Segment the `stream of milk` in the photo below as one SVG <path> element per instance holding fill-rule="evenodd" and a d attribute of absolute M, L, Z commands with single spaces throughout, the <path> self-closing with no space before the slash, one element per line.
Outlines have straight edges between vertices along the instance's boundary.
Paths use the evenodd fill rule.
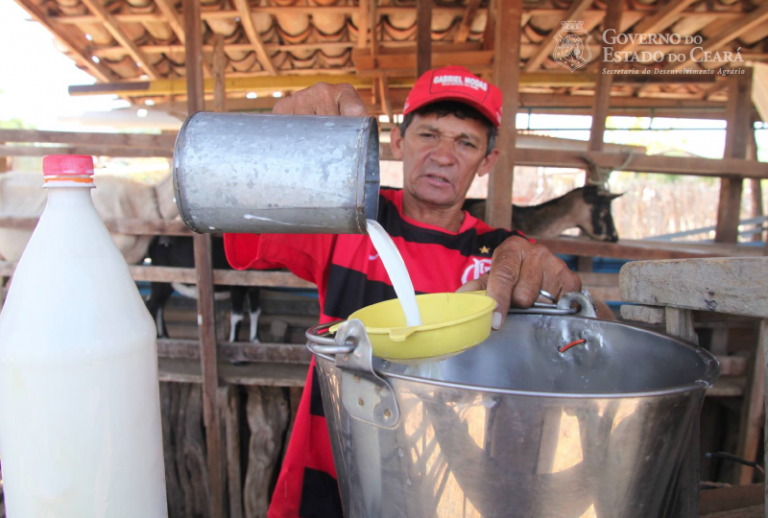
<path fill-rule="evenodd" d="M 401 305 L 406 318 L 407 326 L 418 326 L 422 324 L 421 318 L 415 295 L 415 291 L 411 280 L 404 262 L 393 240 L 378 222 L 368 220 L 367 225 L 368 233 L 374 246 L 380 257 L 389 276 Z"/>

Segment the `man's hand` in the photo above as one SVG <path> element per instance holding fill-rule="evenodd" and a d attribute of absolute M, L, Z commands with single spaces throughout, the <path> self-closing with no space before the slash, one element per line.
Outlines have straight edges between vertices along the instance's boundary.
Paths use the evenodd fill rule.
<path fill-rule="evenodd" d="M 493 316 L 492 327 L 499 330 L 510 307 L 530 308 L 539 297 L 539 290 L 544 289 L 554 296 L 556 300 L 566 293 L 581 290 L 581 281 L 577 274 L 571 271 L 563 261 L 555 256 L 544 246 L 530 243 L 527 239 L 515 236 L 507 239 L 494 251 L 490 272 L 462 286 L 458 291 L 486 290 L 488 295 L 496 300 L 498 304 Z"/>
<path fill-rule="evenodd" d="M 283 98 L 274 105 L 273 114 L 292 115 L 302 115 L 349 116 L 362 117 L 367 115 L 364 105 L 355 88 L 349 84 L 339 84 L 333 85 L 325 83 L 319 83 L 297 92 L 290 96 Z"/>

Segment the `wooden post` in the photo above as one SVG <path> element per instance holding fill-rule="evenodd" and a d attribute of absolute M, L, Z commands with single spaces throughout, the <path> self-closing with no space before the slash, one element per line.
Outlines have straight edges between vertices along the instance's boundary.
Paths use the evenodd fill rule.
<path fill-rule="evenodd" d="M 213 277 L 210 234 L 194 236 L 194 256 L 198 293 L 198 321 L 200 332 L 201 356 L 201 364 L 203 379 L 203 412 L 206 431 L 207 461 L 210 490 L 211 518 L 224 518 L 224 500 L 222 450 L 220 422 L 217 407 L 218 378 L 214 306 Z M 188 108 L 189 115 L 204 110 L 204 98 L 200 0 L 183 0 L 183 10 L 185 33 L 185 50 Z"/>
<path fill-rule="evenodd" d="M 751 217 L 758 217 L 764 215 L 762 186 L 760 179 L 750 179 L 751 205 Z M 754 128 L 751 128 L 750 135 L 748 142 L 748 158 L 757 162 L 757 143 Z M 752 241 L 759 242 L 763 240 L 763 232 L 758 232 L 752 235 Z M 762 226 L 762 222 L 757 225 Z"/>
<path fill-rule="evenodd" d="M 489 0 L 488 5 L 488 12 L 486 18 L 486 25 L 483 36 L 483 50 L 492 50 L 494 49 L 496 33 L 495 28 L 494 13 L 498 12 L 496 5 L 497 0 Z M 493 80 L 494 84 L 498 82 L 498 77 L 494 76 Z"/>
<path fill-rule="evenodd" d="M 752 104 L 751 99 L 752 77 L 752 68 L 745 68 L 743 74 L 729 76 L 728 99 L 726 111 L 727 125 L 724 158 L 746 159 L 750 131 L 752 131 Z M 743 178 L 722 178 L 721 185 L 716 230 L 715 241 L 719 243 L 736 243 L 738 239 L 738 233 L 743 185 Z"/>
<path fill-rule="evenodd" d="M 613 75 L 609 73 L 614 67 L 614 61 L 605 61 L 606 49 L 613 48 L 613 44 L 604 42 L 601 50 L 601 55 L 598 61 L 601 63 L 593 101 L 592 120 L 588 150 L 593 151 L 603 151 L 604 137 L 606 122 L 610 107 L 610 97 L 613 79 Z M 623 0 L 609 0 L 606 16 L 603 26 L 603 31 L 613 30 L 615 35 L 619 33 L 624 6 Z M 588 170 L 587 177 L 587 183 L 602 183 L 606 179 L 594 177 L 594 170 Z"/>
<path fill-rule="evenodd" d="M 227 476 L 229 499 L 229 518 L 244 518 L 243 501 L 243 492 L 241 458 L 240 427 L 241 427 L 240 416 L 241 399 L 238 385 L 228 385 L 221 388 L 219 394 L 219 407 L 222 414 L 221 418 L 226 439 Z"/>
<path fill-rule="evenodd" d="M 761 320 L 759 330 L 758 338 L 762 344 L 764 356 L 763 359 L 764 365 L 768 363 L 768 320 Z M 768 430 L 768 393 L 764 393 L 764 413 L 765 423 L 764 430 Z M 768 433 L 764 433 L 764 468 L 768 466 Z M 768 368 L 764 367 L 764 387 L 768 390 Z M 768 484 L 765 484 L 765 494 L 766 502 L 768 502 Z M 766 508 L 766 518 L 768 518 L 768 505 Z M 766 255 L 768 255 L 768 245 L 766 245 Z M 760 359 L 757 357 L 756 361 Z"/>
<path fill-rule="evenodd" d="M 700 412 L 696 411 L 691 436 L 680 474 L 679 493 L 672 516 L 676 518 L 691 518 L 698 517 L 700 470 Z M 671 335 L 698 344 L 698 337 L 695 332 L 693 324 L 693 311 L 667 306 L 665 310 L 666 332 Z"/>
<path fill-rule="evenodd" d="M 431 47 L 432 43 L 431 38 L 432 4 L 432 0 L 416 0 L 417 8 L 417 78 L 431 69 Z"/>
<path fill-rule="evenodd" d="M 764 361 L 765 355 L 764 347 L 765 337 L 765 321 L 761 321 L 760 332 L 758 336 L 755 352 L 748 377 L 742 405 L 739 433 L 739 438 L 736 455 L 751 461 L 757 461 L 757 453 L 761 428 L 763 420 L 763 415 L 765 384 L 765 365 Z M 735 464 L 734 480 L 737 485 L 744 485 L 751 484 L 755 470 L 751 467 Z"/>
<path fill-rule="evenodd" d="M 522 0 L 496 0 L 495 4 L 497 8 L 496 19 L 494 70 L 495 79 L 503 95 L 503 115 L 497 145 L 500 152 L 499 158 L 490 176 L 488 186 L 488 200 L 485 220 L 491 226 L 501 228 L 511 228 L 512 216 L 512 193 L 515 159 L 516 133 L 516 117 L 518 106 L 520 69 L 519 62 L 521 38 Z"/>
<path fill-rule="evenodd" d="M 11 167 L 11 157 L 0 156 L 0 173 L 4 173 L 10 171 Z M 5 144 L 5 142 L 0 141 L 0 145 Z"/>
<path fill-rule="evenodd" d="M 360 48 L 365 48 L 367 45 L 367 40 L 369 20 L 369 8 L 371 5 L 371 0 L 359 0 L 359 13 L 358 17 L 359 21 L 357 47 Z"/>
<path fill-rule="evenodd" d="M 752 210 L 751 213 L 752 217 L 756 217 L 763 216 L 765 213 L 763 207 L 763 196 L 761 182 L 759 179 L 750 179 L 751 201 Z M 763 232 L 757 232 L 752 235 L 752 241 L 759 242 L 763 240 Z M 758 224 L 759 227 L 762 224 Z"/>
<path fill-rule="evenodd" d="M 225 77 L 226 57 L 224 51 L 224 39 L 223 35 L 217 33 L 215 37 L 213 56 L 214 101 L 214 112 L 226 112 L 226 96 Z"/>

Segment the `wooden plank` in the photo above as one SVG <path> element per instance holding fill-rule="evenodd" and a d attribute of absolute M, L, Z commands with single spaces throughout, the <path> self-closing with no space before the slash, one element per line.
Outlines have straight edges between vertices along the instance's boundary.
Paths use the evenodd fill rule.
<path fill-rule="evenodd" d="M 220 34 L 216 34 L 213 55 L 213 65 L 214 93 L 214 112 L 226 112 L 226 94 L 225 77 L 226 57 L 224 51 L 224 37 Z"/>
<path fill-rule="evenodd" d="M 765 504 L 745 508 L 715 513 L 704 515 L 702 515 L 702 518 L 763 518 L 765 515 Z"/>
<path fill-rule="evenodd" d="M 16 0 L 16 3 L 26 11 L 33 19 L 39 23 L 55 36 L 67 49 L 71 53 L 78 58 L 77 63 L 85 68 L 100 82 L 106 83 L 117 78 L 116 74 L 104 65 L 93 60 L 93 55 L 74 39 L 69 34 L 68 30 L 59 27 L 59 19 L 49 17 L 43 9 L 32 0 Z"/>
<path fill-rule="evenodd" d="M 233 3 L 239 14 L 240 19 L 247 36 L 255 51 L 263 68 L 273 76 L 279 74 L 266 50 L 262 39 L 253 20 L 248 0 L 233 0 Z"/>
<path fill-rule="evenodd" d="M 713 159 L 633 154 L 626 166 L 622 167 L 628 156 L 615 153 L 606 153 L 559 150 L 519 149 L 516 152 L 516 164 L 544 167 L 585 168 L 582 156 L 586 155 L 600 167 L 635 172 L 704 176 L 733 177 L 744 177 L 768 179 L 768 163 L 764 163 L 740 159 Z"/>
<path fill-rule="evenodd" d="M 216 344 L 220 359 L 233 363 L 287 363 L 309 365 L 311 358 L 311 354 L 304 345 L 295 344 L 260 343 L 240 342 L 223 342 Z M 158 357 L 169 359 L 200 360 L 200 343 L 196 340 L 170 339 L 157 339 Z"/>
<path fill-rule="evenodd" d="M 416 0 L 417 16 L 417 49 L 416 76 L 419 77 L 428 71 L 432 68 L 432 38 L 431 34 L 432 16 L 432 0 Z"/>
<path fill-rule="evenodd" d="M 215 269 L 212 274 L 215 285 L 242 286 L 280 287 L 314 288 L 314 285 L 296 277 L 291 272 L 261 271 L 240 271 Z M 198 281 L 193 268 L 138 266 L 130 266 L 130 270 L 135 280 L 155 282 L 179 282 L 187 284 L 194 284 Z"/>
<path fill-rule="evenodd" d="M 723 397 L 732 398 L 741 397 L 744 392 L 744 384 L 742 378 L 721 378 L 715 381 L 713 386 L 707 389 L 706 394 L 707 397 Z"/>
<path fill-rule="evenodd" d="M 622 305 L 620 309 L 621 317 L 626 320 L 642 322 L 648 324 L 656 325 L 665 323 L 666 319 L 666 314 L 663 307 L 644 305 Z"/>
<path fill-rule="evenodd" d="M 742 315 L 763 318 L 768 317 L 768 257 L 757 257 L 751 258 L 739 257 L 636 262 L 625 264 L 620 273 L 620 287 L 623 301 L 643 304 Z"/>
<path fill-rule="evenodd" d="M 611 97 L 611 91 L 614 75 L 610 72 L 618 65 L 613 61 L 606 61 L 607 54 L 606 49 L 612 49 L 616 40 L 610 39 L 611 43 L 605 41 L 600 56 L 602 63 L 600 67 L 593 101 L 592 122 L 588 150 L 593 151 L 602 151 L 607 118 L 609 112 Z M 609 0 L 603 27 L 604 34 L 608 31 L 612 31 L 616 34 L 621 32 L 620 27 L 624 4 L 624 0 Z M 602 183 L 605 181 L 594 176 L 595 171 L 589 170 L 587 176 L 587 182 L 597 182 Z"/>
<path fill-rule="evenodd" d="M 469 0 L 466 5 L 464 13 L 458 29 L 454 37 L 454 43 L 462 43 L 466 42 L 471 30 L 471 27 L 476 15 L 481 2 L 481 0 Z"/>
<path fill-rule="evenodd" d="M 193 235 L 192 231 L 182 222 L 178 220 L 153 220 L 131 219 L 111 219 L 103 221 L 110 232 L 114 233 L 134 235 L 158 235 L 181 236 L 189 236 Z M 6 215 L 0 217 L 0 228 L 11 228 L 19 230 L 34 230 L 38 221 L 38 217 Z M 98 185 L 98 178 L 96 181 Z"/>
<path fill-rule="evenodd" d="M 240 271 L 215 269 L 212 273 L 215 285 L 239 286 L 314 288 L 314 285 L 295 276 L 291 272 L 271 271 Z M 193 268 L 142 266 L 130 265 L 129 269 L 135 281 L 158 282 L 178 282 L 188 284 L 196 284 L 198 279 Z M 0 276 L 12 276 L 17 264 L 0 260 Z"/>
<path fill-rule="evenodd" d="M 664 242 L 645 240 L 622 240 L 617 243 L 600 242 L 581 237 L 567 237 L 545 238 L 534 236 L 540 244 L 547 247 L 554 253 L 582 256 L 605 257 L 623 259 L 646 260 L 719 257 L 762 257 L 762 252 L 758 247 L 718 244 L 693 244 L 678 242 Z"/>
<path fill-rule="evenodd" d="M 689 109 L 693 111 L 708 109 L 724 111 L 726 103 L 697 99 L 663 99 L 644 97 L 613 97 L 611 101 L 611 108 L 652 108 L 656 109 L 667 108 Z M 528 93 L 524 92 L 520 94 L 521 107 L 534 109 L 546 107 L 559 108 L 567 108 L 576 107 L 581 108 L 592 107 L 592 96 L 538 93 Z M 685 77 L 698 78 L 698 75 L 685 75 Z M 621 81 L 618 76 L 616 82 Z"/>
<path fill-rule="evenodd" d="M 54 154 L 70 154 L 100 156 L 141 158 L 144 157 L 160 157 L 171 158 L 173 155 L 173 149 L 146 148 L 148 149 L 115 147 L 103 146 L 44 146 L 0 145 L 0 156 L 44 156 Z"/>
<path fill-rule="evenodd" d="M 494 74 L 496 83 L 501 90 L 503 95 L 502 118 L 496 145 L 499 150 L 499 157 L 489 177 L 485 221 L 490 225 L 497 228 L 509 228 L 512 220 L 512 191 L 517 152 L 516 147 L 516 117 L 519 101 L 520 63 L 521 22 L 523 9 L 522 0 L 497 0 L 497 19 L 495 39 Z"/>
<path fill-rule="evenodd" d="M 700 505 L 700 512 L 702 516 L 714 513 L 746 508 L 747 507 L 752 507 L 763 503 L 764 491 L 764 484 L 751 484 L 753 485 L 727 487 L 703 491 L 701 492 Z"/>
<path fill-rule="evenodd" d="M 762 320 L 759 329 L 755 351 L 751 358 L 751 367 L 747 381 L 742 408 L 739 430 L 739 438 L 735 455 L 748 460 L 758 462 L 757 455 L 761 431 L 764 422 L 765 370 L 765 343 L 768 338 L 766 334 L 766 320 Z M 734 479 L 737 485 L 751 484 L 754 474 L 754 468 L 736 463 L 734 467 Z"/>
<path fill-rule="evenodd" d="M 577 272 L 584 285 L 608 287 L 618 287 L 619 278 L 619 274 L 607 273 L 583 272 Z"/>
<path fill-rule="evenodd" d="M 217 360 L 212 258 L 211 251 L 211 234 L 194 235 L 194 260 L 197 285 L 198 322 L 200 337 L 200 361 L 195 363 L 201 368 L 203 391 L 203 413 L 206 432 L 207 460 L 209 475 L 211 518 L 224 518 L 224 491 L 221 424 L 217 401 L 219 385 L 218 364 Z M 187 81 L 188 113 L 193 114 L 203 109 L 204 103 L 201 21 L 201 8 L 199 0 L 182 0 L 185 32 L 187 36 L 185 44 L 185 57 Z"/>
<path fill-rule="evenodd" d="M 320 82 L 332 84 L 348 83 L 359 88 L 371 88 L 373 77 L 377 78 L 384 72 L 393 80 L 392 88 L 411 88 L 415 82 L 416 54 L 380 54 L 378 59 L 385 61 L 387 66 L 378 67 L 370 55 L 359 52 L 352 52 L 357 74 L 351 74 L 349 69 L 340 69 L 345 73 L 339 73 L 338 69 L 324 69 L 294 70 L 278 77 L 268 76 L 266 72 L 230 74 L 226 83 L 228 92 L 246 92 L 256 90 L 299 90 Z M 101 95 L 111 94 L 127 97 L 182 95 L 186 90 L 186 79 L 177 78 L 152 81 L 129 81 L 90 85 L 73 85 L 68 88 L 70 96 Z M 586 86 L 594 84 L 597 78 L 596 74 L 582 73 L 575 74 L 557 72 L 538 71 L 521 73 L 520 84 L 526 86 L 558 87 L 575 86 Z M 437 50 L 436 45 L 432 57 L 432 67 L 455 65 L 485 71 L 492 65 L 494 54 L 489 50 L 477 51 L 445 52 Z M 639 74 L 615 76 L 614 82 L 632 84 L 655 83 L 683 84 L 715 81 L 712 76 L 705 78 L 684 75 L 669 77 Z M 648 99 L 648 102 L 708 102 L 692 97 L 688 99 Z M 212 93 L 214 80 L 210 79 L 204 83 L 206 93 Z M 639 103 L 639 100 L 628 98 L 633 103 Z"/>
<path fill-rule="evenodd" d="M 723 356 L 717 355 L 716 357 L 720 363 L 721 367 L 721 376 L 743 376 L 747 374 L 748 364 L 749 363 L 747 358 L 740 356 Z M 762 404 L 762 392 L 759 397 Z M 761 422 L 759 426 L 763 426 Z"/>
<path fill-rule="evenodd" d="M 138 47 L 132 38 L 126 35 L 119 26 L 118 22 L 99 0 L 82 0 L 82 2 L 99 20 L 113 37 L 126 49 L 129 54 L 142 69 L 147 76 L 151 79 L 159 79 L 160 75 L 144 54 Z"/>
<path fill-rule="evenodd" d="M 380 54 L 375 57 L 369 54 L 353 53 L 353 58 L 355 65 L 361 72 L 370 71 L 375 75 L 379 75 L 383 70 L 390 69 L 395 71 L 392 75 L 413 76 L 412 68 L 417 74 L 418 70 L 418 53 L 410 54 Z M 476 65 L 491 65 L 493 60 L 493 51 L 475 50 L 473 51 L 451 52 L 440 52 L 432 51 L 430 55 L 430 66 L 437 68 L 442 66 L 457 65 L 468 67 Z M 364 73 L 361 77 L 366 77 Z"/>
<path fill-rule="evenodd" d="M 20 129 L 0 129 L 0 141 L 22 143 L 52 143 L 71 144 L 85 146 L 105 146 L 121 148 L 157 148 L 165 150 L 174 148 L 176 135 L 154 135 L 118 133 L 73 132 L 57 131 L 47 131 Z"/>
<path fill-rule="evenodd" d="M 750 132 L 753 132 L 751 115 L 752 109 L 751 93 L 752 85 L 752 69 L 750 68 L 742 75 L 728 77 L 729 90 L 726 114 L 727 120 L 726 139 L 724 157 L 734 159 L 746 159 L 748 146 L 751 139 Z M 741 208 L 741 201 L 743 189 L 743 178 L 735 178 L 721 179 L 721 184 L 716 228 L 715 241 L 725 243 L 736 243 L 738 239 L 738 230 Z"/>
<path fill-rule="evenodd" d="M 548 21 L 547 23 L 553 27 L 551 34 L 543 39 L 536 51 L 526 62 L 524 66 L 524 71 L 533 71 L 539 69 L 546 58 L 550 56 L 557 42 L 554 36 L 561 28 L 562 22 L 572 20 L 580 20 L 583 14 L 592 4 L 592 0 L 574 0 L 567 11 L 557 20 Z"/>
<path fill-rule="evenodd" d="M 251 386 L 303 387 L 306 379 L 307 371 L 307 365 L 292 364 L 251 363 L 242 365 L 234 365 L 221 361 L 219 368 L 221 378 L 224 382 L 233 384 Z M 189 360 L 176 360 L 159 358 L 158 363 L 160 381 L 183 383 L 202 383 L 203 378 L 199 361 Z"/>

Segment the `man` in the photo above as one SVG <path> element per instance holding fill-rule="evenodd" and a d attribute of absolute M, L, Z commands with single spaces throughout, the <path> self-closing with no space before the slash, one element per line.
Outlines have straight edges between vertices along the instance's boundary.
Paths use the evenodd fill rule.
<path fill-rule="evenodd" d="M 461 210 L 473 177 L 488 174 L 499 156 L 494 144 L 501 118 L 502 92 L 461 67 L 448 67 L 427 73 L 418 79 L 405 104 L 403 124 L 391 132 L 391 147 L 396 158 L 403 160 L 404 186 L 402 191 L 381 189 L 377 219 L 394 239 L 406 264 L 417 293 L 484 289 L 499 303 L 493 315 L 493 328 L 500 328 L 511 304 L 520 307 L 531 307 L 542 288 L 558 298 L 561 294 L 582 289 L 580 279 L 543 246 L 534 244 L 516 232 L 492 228 Z M 261 235 L 230 234 L 224 237 L 228 258 L 234 268 L 285 268 L 318 285 L 322 323 L 345 318 L 355 310 L 396 296 L 388 276 L 367 235 Z M 342 518 L 342 511 L 327 428 L 313 363 L 309 372 L 290 442 L 269 511 L 268 518 Z M 274 113 L 365 116 L 364 105 L 352 86 L 319 84 L 281 100 L 274 108 Z"/>

